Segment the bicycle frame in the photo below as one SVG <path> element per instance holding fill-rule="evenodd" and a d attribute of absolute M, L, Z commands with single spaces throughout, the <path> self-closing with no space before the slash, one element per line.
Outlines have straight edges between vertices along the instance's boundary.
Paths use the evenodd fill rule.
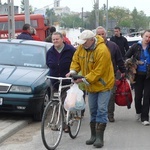
<path fill-rule="evenodd" d="M 59 77 L 47 76 L 47 78 L 52 79 L 59 80 L 60 83 L 59 84 L 58 93 L 55 93 L 55 96 L 58 98 L 54 98 L 51 100 L 55 100 L 59 101 L 60 104 L 59 107 L 58 115 L 56 124 L 58 124 L 59 121 L 60 111 L 61 113 L 60 109 L 62 108 L 62 104 L 61 95 L 62 89 L 69 87 L 72 87 L 70 86 L 74 83 L 70 82 L 72 83 L 67 85 L 62 85 L 63 80 L 71 80 L 72 82 L 72 78 L 68 77 L 67 78 L 63 77 Z M 69 116 L 69 112 L 71 111 L 67 111 L 67 115 L 66 120 L 65 117 L 64 116 L 65 121 L 64 119 L 65 122 L 67 125 L 69 122 L 69 118 L 68 120 Z M 63 110 L 63 117 L 64 115 L 65 116 L 64 107 Z M 54 115 L 53 113 L 53 117 L 51 121 L 51 123 L 54 118 Z M 56 95 L 57 94 L 59 95 Z"/>
<path fill-rule="evenodd" d="M 73 85 L 73 80 L 75 80 L 71 77 L 66 78 L 62 77 L 57 77 L 47 76 L 47 79 L 54 79 L 59 80 L 59 85 L 58 90 L 56 93 L 53 91 L 51 91 L 51 100 L 47 105 L 44 111 L 42 119 L 42 123 L 41 130 L 42 140 L 45 147 L 49 150 L 54 150 L 58 146 L 61 139 L 64 128 L 64 122 L 66 126 L 67 124 L 68 132 L 69 134 L 72 139 L 75 139 L 79 132 L 81 124 L 81 109 L 80 112 L 76 111 L 75 112 L 73 111 L 68 110 L 66 115 L 65 110 L 65 109 L 63 106 L 62 96 L 63 97 L 62 89 L 70 87 Z M 71 82 L 70 84 L 66 85 L 62 85 L 63 81 L 64 80 L 70 80 Z"/>

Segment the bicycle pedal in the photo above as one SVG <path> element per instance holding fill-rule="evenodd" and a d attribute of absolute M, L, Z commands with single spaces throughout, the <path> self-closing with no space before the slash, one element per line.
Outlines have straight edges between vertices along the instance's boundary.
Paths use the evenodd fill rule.
<path fill-rule="evenodd" d="M 73 117 L 76 119 L 74 120 L 80 120 L 82 118 L 78 116 Z"/>

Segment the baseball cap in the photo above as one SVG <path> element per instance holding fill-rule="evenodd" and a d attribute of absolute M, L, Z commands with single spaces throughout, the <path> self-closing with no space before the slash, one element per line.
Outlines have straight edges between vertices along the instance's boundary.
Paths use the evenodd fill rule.
<path fill-rule="evenodd" d="M 89 39 L 95 36 L 95 34 L 90 30 L 84 30 L 79 37 L 78 42 L 78 44 L 84 44 L 87 40 L 88 39 Z"/>

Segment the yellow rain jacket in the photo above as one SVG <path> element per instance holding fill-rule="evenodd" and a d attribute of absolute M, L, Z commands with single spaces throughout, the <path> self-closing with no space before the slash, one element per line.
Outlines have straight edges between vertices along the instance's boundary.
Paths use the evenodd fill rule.
<path fill-rule="evenodd" d="M 104 42 L 103 38 L 99 37 L 101 36 L 96 36 L 96 46 L 94 50 L 85 50 L 83 46 L 81 45 L 79 45 L 75 53 L 74 54 L 72 62 L 70 68 L 70 70 L 76 71 L 78 73 L 81 71 L 86 80 L 86 81 L 90 84 L 85 86 L 85 87 L 88 92 L 100 92 L 110 90 L 113 88 L 115 79 L 114 74 L 113 67 L 111 59 L 111 55 L 107 47 Z"/>

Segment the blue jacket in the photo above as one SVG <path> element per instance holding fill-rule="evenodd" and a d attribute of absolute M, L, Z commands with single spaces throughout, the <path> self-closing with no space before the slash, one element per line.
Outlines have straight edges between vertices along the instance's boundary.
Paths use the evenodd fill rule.
<path fill-rule="evenodd" d="M 150 45 L 148 45 L 148 48 L 147 46 L 145 53 L 142 49 L 141 41 L 140 41 L 136 43 L 131 46 L 129 50 L 126 54 L 126 56 L 125 54 L 126 58 L 131 58 L 133 55 L 133 59 L 136 60 L 144 62 L 144 64 L 140 65 L 142 64 L 138 64 L 137 68 L 137 72 L 145 72 L 145 74 L 148 70 L 147 71 L 147 66 L 150 65 Z"/>
<path fill-rule="evenodd" d="M 21 34 L 17 36 L 17 39 L 32 40 L 33 40 L 32 36 L 27 32 L 22 32 Z"/>
<path fill-rule="evenodd" d="M 65 45 L 63 49 L 60 54 L 60 56 L 57 51 L 54 47 L 53 45 L 48 51 L 46 57 L 46 63 L 47 65 L 50 69 L 49 75 L 51 76 L 60 77 L 65 77 L 65 76 L 70 70 L 70 66 L 74 52 L 75 52 L 75 48 L 71 45 L 66 44 L 64 43 Z"/>

